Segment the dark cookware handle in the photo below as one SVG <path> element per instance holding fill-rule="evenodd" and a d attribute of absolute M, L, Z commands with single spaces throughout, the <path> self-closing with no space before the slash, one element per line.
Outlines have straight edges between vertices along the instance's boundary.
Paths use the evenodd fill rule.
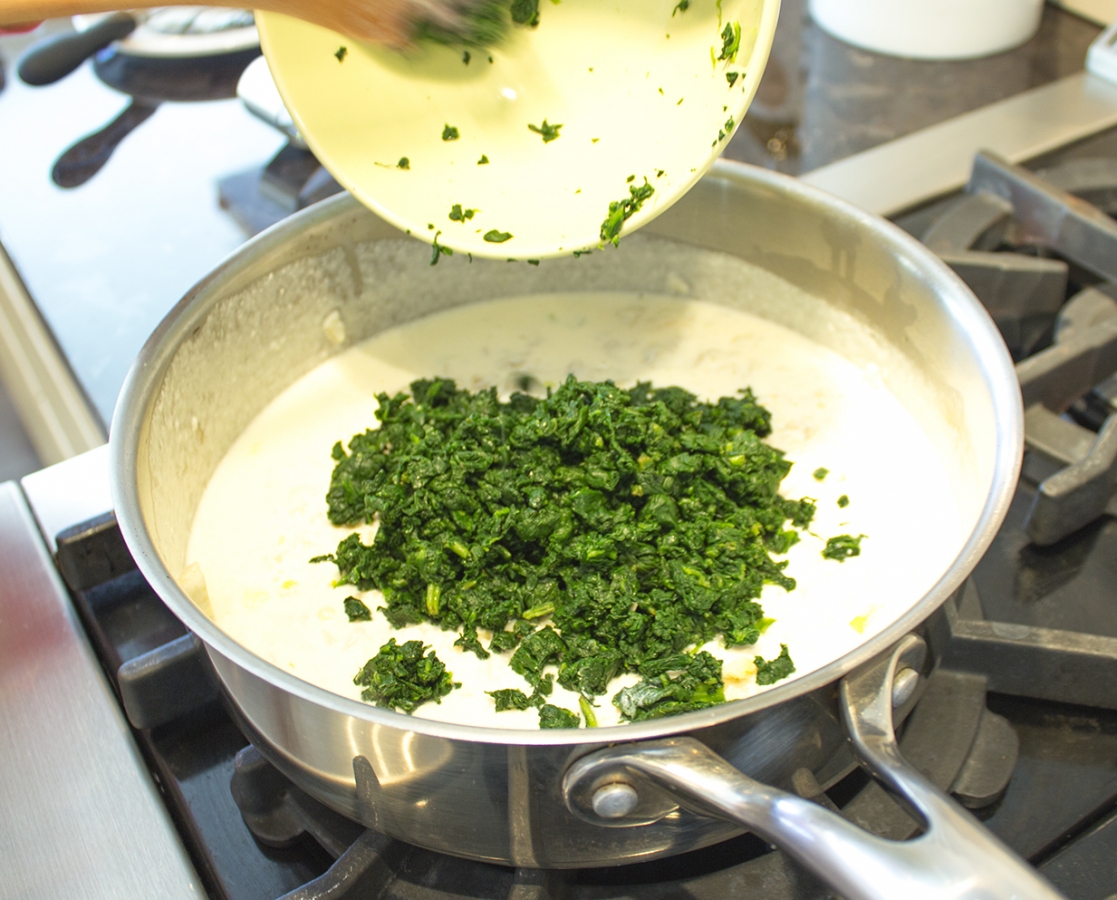
<path fill-rule="evenodd" d="M 924 826 L 924 834 L 905 842 L 889 841 L 864 831 L 837 814 L 813 802 L 757 782 L 740 772 L 697 740 L 686 737 L 611 747 L 583 757 L 571 766 L 563 780 L 567 806 L 579 817 L 606 827 L 646 822 L 669 811 L 675 801 L 742 825 L 785 851 L 847 900 L 1058 900 L 1062 896 L 969 814 L 943 794 L 901 757 L 893 728 L 893 697 L 900 706 L 917 679 L 927 649 L 920 637 L 908 636 L 887 654 L 842 680 L 841 703 L 847 732 L 856 756 L 872 775 L 891 789 Z"/>
<path fill-rule="evenodd" d="M 75 188 L 85 183 L 102 168 L 125 137 L 154 113 L 159 104 L 135 99 L 118 117 L 101 130 L 82 139 L 66 150 L 59 158 L 52 170 L 52 180 L 61 188 Z"/>
<path fill-rule="evenodd" d="M 115 12 L 85 31 L 65 34 L 49 38 L 31 48 L 22 58 L 18 67 L 18 74 L 22 81 L 31 86 L 45 86 L 61 80 L 75 70 L 87 59 L 114 41 L 120 40 L 132 33 L 137 26 L 137 20 L 132 14 L 125 12 Z"/>

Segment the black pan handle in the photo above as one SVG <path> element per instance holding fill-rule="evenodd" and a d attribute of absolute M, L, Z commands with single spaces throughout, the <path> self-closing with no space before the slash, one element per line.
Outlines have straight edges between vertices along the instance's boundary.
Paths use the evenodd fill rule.
<path fill-rule="evenodd" d="M 69 33 L 49 38 L 31 48 L 22 58 L 18 67 L 18 74 L 22 81 L 31 86 L 45 86 L 58 81 L 70 74 L 87 59 L 112 42 L 123 39 L 134 31 L 138 23 L 134 15 L 127 12 L 116 12 L 84 32 Z"/>
<path fill-rule="evenodd" d="M 52 171 L 52 181 L 61 188 L 75 188 L 85 183 L 101 169 L 124 138 L 153 114 L 158 107 L 158 103 L 135 99 L 118 117 L 101 130 L 82 139 L 65 151 L 59 158 Z"/>

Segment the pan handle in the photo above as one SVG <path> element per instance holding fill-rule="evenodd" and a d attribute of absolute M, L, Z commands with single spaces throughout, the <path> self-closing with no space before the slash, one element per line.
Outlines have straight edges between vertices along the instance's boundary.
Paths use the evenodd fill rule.
<path fill-rule="evenodd" d="M 681 803 L 699 812 L 736 822 L 783 849 L 847 900 L 1058 900 L 1062 896 L 969 814 L 943 794 L 902 758 L 893 730 L 892 705 L 902 706 L 915 684 L 927 649 L 922 639 L 910 635 L 889 652 L 841 681 L 841 709 L 853 751 L 868 772 L 890 789 L 923 826 L 923 834 L 906 842 L 890 841 L 868 833 L 837 814 L 813 802 L 757 782 L 739 771 L 696 739 L 687 737 L 614 746 L 581 758 L 568 769 L 563 784 L 567 807 L 581 818 L 609 828 L 644 823 Z"/>

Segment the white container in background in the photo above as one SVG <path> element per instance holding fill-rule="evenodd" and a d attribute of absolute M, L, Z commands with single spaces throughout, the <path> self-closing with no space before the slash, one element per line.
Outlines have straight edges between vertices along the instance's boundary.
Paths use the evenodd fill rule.
<path fill-rule="evenodd" d="M 884 54 L 921 59 L 960 59 L 984 56 L 1008 50 L 1029 40 L 1038 29 L 1044 0 L 810 0 L 810 13 L 817 24 L 833 36 L 861 48 Z"/>

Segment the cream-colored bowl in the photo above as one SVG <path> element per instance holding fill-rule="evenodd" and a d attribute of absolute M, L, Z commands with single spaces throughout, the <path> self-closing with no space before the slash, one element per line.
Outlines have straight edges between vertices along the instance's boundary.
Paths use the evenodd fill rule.
<path fill-rule="evenodd" d="M 514 26 L 509 39 L 490 51 L 469 50 L 431 45 L 403 54 L 350 40 L 328 30 L 278 14 L 257 13 L 262 46 L 276 83 L 301 133 L 324 166 L 365 205 L 410 234 L 443 247 L 480 256 L 525 260 L 566 255 L 603 246 L 602 227 L 614 202 L 627 202 L 646 181 L 655 190 L 623 225 L 626 234 L 663 212 L 698 180 L 724 148 L 755 93 L 770 49 L 780 0 L 691 0 L 684 11 L 675 0 L 542 0 L 538 27 Z M 727 27 L 731 40 L 739 25 L 740 42 L 734 59 L 722 59 Z M 544 130 L 544 124 L 562 127 L 551 141 L 528 126 Z"/>

